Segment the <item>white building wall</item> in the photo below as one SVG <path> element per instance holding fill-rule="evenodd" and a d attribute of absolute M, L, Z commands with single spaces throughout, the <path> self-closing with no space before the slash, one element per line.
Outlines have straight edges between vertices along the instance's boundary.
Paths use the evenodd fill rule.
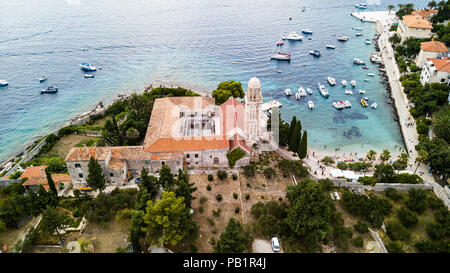
<path fill-rule="evenodd" d="M 420 51 L 417 57 L 415 62 L 418 67 L 422 67 L 427 60 L 427 58 L 437 58 L 437 57 L 439 53 L 437 52 L 431 52 L 420 50 Z"/>

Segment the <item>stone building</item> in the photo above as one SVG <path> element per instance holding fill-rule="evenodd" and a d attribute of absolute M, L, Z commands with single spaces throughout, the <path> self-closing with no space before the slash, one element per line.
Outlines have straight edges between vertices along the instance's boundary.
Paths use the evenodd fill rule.
<path fill-rule="evenodd" d="M 30 166 L 21 174 L 20 179 L 27 179 L 22 184 L 26 191 L 30 190 L 30 189 L 35 191 L 38 189 L 39 185 L 43 186 L 45 190 L 49 190 L 50 188 L 48 184 L 48 180 L 46 175 L 45 170 L 48 166 Z M 70 187 L 71 179 L 70 175 L 64 174 L 51 174 L 52 179 L 54 182 L 56 189 L 59 191 L 62 186 L 66 187 Z"/>
<path fill-rule="evenodd" d="M 88 164 L 91 157 L 97 159 L 103 170 L 108 182 L 114 185 L 124 185 L 130 177 L 138 175 L 143 167 L 153 174 L 158 174 L 163 165 L 167 166 L 174 172 L 183 168 L 193 169 L 195 168 L 228 167 L 227 153 L 239 148 L 245 152 L 247 156 L 237 161 L 236 166 L 249 164 L 253 145 L 261 142 L 266 128 L 267 117 L 261 109 L 262 101 L 261 87 L 258 78 L 252 78 L 249 82 L 244 104 L 232 97 L 219 106 L 215 104 L 214 98 L 205 96 L 189 97 L 168 97 L 155 99 L 143 146 L 100 147 L 92 147 L 72 148 L 65 159 L 74 188 L 79 188 L 85 186 L 88 173 Z"/>
<path fill-rule="evenodd" d="M 429 21 L 419 16 L 411 15 L 404 15 L 399 23 L 397 31 L 401 39 L 402 44 L 406 39 L 410 37 L 417 38 L 429 38 L 433 35 L 431 31 L 433 28 Z"/>
<path fill-rule="evenodd" d="M 423 42 L 419 45 L 421 49 L 417 57 L 415 62 L 418 67 L 422 67 L 425 62 L 426 62 L 428 58 L 438 58 L 439 54 L 443 56 L 448 54 L 448 50 L 445 44 L 441 42 L 437 41 L 430 41 L 428 42 Z"/>
<path fill-rule="evenodd" d="M 443 83 L 450 84 L 450 61 L 448 57 L 444 57 L 440 58 L 428 58 L 426 62 L 424 63 L 420 78 L 420 81 L 422 85 L 429 83 Z"/>

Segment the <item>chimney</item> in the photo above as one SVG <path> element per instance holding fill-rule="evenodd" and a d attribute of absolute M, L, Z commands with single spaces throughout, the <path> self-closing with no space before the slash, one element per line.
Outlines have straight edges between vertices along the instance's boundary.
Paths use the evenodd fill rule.
<path fill-rule="evenodd" d="M 45 178 L 46 176 L 44 171 L 42 167 L 40 167 L 41 175 L 41 177 Z"/>

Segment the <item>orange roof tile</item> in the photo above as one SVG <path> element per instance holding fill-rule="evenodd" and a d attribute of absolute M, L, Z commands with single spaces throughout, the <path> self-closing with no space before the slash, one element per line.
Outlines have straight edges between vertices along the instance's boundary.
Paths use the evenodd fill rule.
<path fill-rule="evenodd" d="M 82 147 L 72 148 L 66 157 L 65 161 L 89 161 L 91 156 L 98 160 L 105 160 L 109 151 L 112 157 L 124 158 L 132 160 L 145 159 L 151 159 L 151 154 L 144 151 L 143 146 L 120 146 L 118 147 Z"/>
<path fill-rule="evenodd" d="M 429 58 L 433 63 L 435 67 L 438 71 L 445 71 L 449 73 L 450 73 L 450 61 L 448 57 L 443 57 L 445 58 Z"/>
<path fill-rule="evenodd" d="M 179 152 L 159 152 L 157 153 L 152 153 L 152 160 L 157 160 L 174 159 L 182 159 L 184 158 L 183 153 Z"/>
<path fill-rule="evenodd" d="M 158 139 L 148 147 L 145 147 L 145 151 L 152 152 L 163 152 L 186 151 L 196 151 L 208 149 L 218 149 L 229 148 L 229 144 L 228 140 L 224 139 L 216 139 L 219 138 L 223 138 L 220 136 L 216 137 L 202 137 L 186 139 L 187 138 L 160 138 Z"/>
<path fill-rule="evenodd" d="M 406 15 L 402 17 L 402 19 L 409 28 L 418 28 L 431 29 L 433 28 L 429 22 L 425 19 L 423 19 L 413 15 Z"/>
<path fill-rule="evenodd" d="M 432 9 L 428 10 L 420 9 L 421 10 L 416 10 L 412 12 L 412 15 L 419 16 L 422 18 L 426 18 L 428 15 L 433 14 L 437 14 L 437 10 L 430 10 Z"/>
<path fill-rule="evenodd" d="M 22 174 L 20 177 L 21 178 L 27 178 L 29 179 L 35 177 L 46 177 L 45 172 L 45 168 L 46 170 L 47 166 L 29 166 Z M 42 168 L 42 172 L 41 170 Z"/>
<path fill-rule="evenodd" d="M 423 51 L 432 52 L 439 52 L 443 53 L 448 52 L 448 50 L 446 46 L 442 42 L 436 41 L 431 41 L 427 42 L 423 42 L 420 44 Z"/>

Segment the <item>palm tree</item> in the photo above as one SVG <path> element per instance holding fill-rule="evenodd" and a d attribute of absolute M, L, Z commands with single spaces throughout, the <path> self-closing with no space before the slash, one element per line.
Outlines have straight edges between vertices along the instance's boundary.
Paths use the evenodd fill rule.
<path fill-rule="evenodd" d="M 101 130 L 101 134 L 99 139 L 97 143 L 97 146 L 119 146 L 120 144 L 120 136 L 117 132 L 114 125 L 111 120 L 107 120 L 105 124 L 103 129 Z"/>
<path fill-rule="evenodd" d="M 414 174 L 415 174 L 420 164 L 420 163 L 424 163 L 427 162 L 428 158 L 428 153 L 424 150 L 419 150 L 418 152 L 418 156 L 416 160 L 417 160 L 418 163 L 414 172 Z"/>
<path fill-rule="evenodd" d="M 391 156 L 389 151 L 386 149 L 384 149 L 380 155 L 379 158 L 382 162 L 383 164 L 384 162 L 389 160 Z"/>
<path fill-rule="evenodd" d="M 399 159 L 400 159 L 402 163 L 407 164 L 408 162 L 409 157 L 408 154 L 407 154 L 403 152 L 403 153 L 400 154 Z"/>
<path fill-rule="evenodd" d="M 446 6 L 446 1 L 445 0 L 441 0 L 438 4 L 437 6 L 442 9 Z"/>
<path fill-rule="evenodd" d="M 431 9 L 435 8 L 436 6 L 437 8 L 437 4 L 436 1 L 432 0 L 428 3 L 428 5 L 427 6 Z"/>
<path fill-rule="evenodd" d="M 138 138 L 139 136 L 140 135 L 138 130 L 132 127 L 131 127 L 126 131 L 126 135 L 128 139 L 134 140 Z"/>
<path fill-rule="evenodd" d="M 366 156 L 368 160 L 370 160 L 373 164 L 373 162 L 376 158 L 376 154 L 377 154 L 374 150 L 370 150 L 367 154 Z"/>
<path fill-rule="evenodd" d="M 389 16 L 391 11 L 391 10 L 395 8 L 395 6 L 393 5 L 388 5 L 387 7 L 389 11 Z"/>
<path fill-rule="evenodd" d="M 433 131 L 436 136 L 443 138 L 448 141 L 449 139 L 450 141 L 450 111 L 447 111 L 447 113 L 443 111 L 442 112 L 440 111 L 434 115 L 432 126 Z"/>

